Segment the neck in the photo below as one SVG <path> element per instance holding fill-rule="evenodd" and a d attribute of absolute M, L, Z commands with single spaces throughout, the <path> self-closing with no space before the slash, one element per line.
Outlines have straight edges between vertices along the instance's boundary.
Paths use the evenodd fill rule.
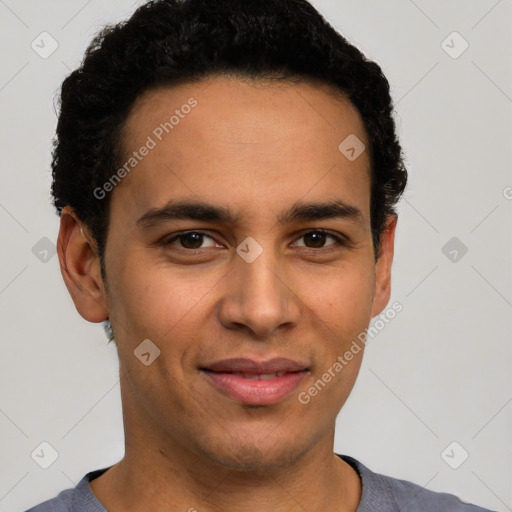
<path fill-rule="evenodd" d="M 356 511 L 361 495 L 361 482 L 355 470 L 332 452 L 318 451 L 307 453 L 292 465 L 263 471 L 236 471 L 226 468 L 205 464 L 205 460 L 185 460 L 178 457 L 168 457 L 163 450 L 153 451 L 147 449 L 140 452 L 126 455 L 122 460 L 101 476 L 90 483 L 91 489 L 109 512 L 128 512 L 144 510 L 150 512 L 168 509 L 195 512 L 214 512 L 239 510 L 242 503 L 244 512 L 318 512 L 326 510 L 334 510 L 341 512 Z"/>

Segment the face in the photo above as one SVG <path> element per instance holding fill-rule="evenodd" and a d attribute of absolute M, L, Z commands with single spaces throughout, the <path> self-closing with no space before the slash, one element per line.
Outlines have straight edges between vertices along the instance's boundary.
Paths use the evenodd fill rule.
<path fill-rule="evenodd" d="M 99 282 L 97 306 L 74 300 L 83 316 L 95 322 L 110 316 L 119 353 L 126 434 L 166 452 L 170 446 L 230 468 L 271 468 L 293 460 L 320 443 L 332 443 L 336 416 L 351 391 L 361 363 L 362 349 L 339 372 L 331 369 L 388 301 L 394 225 L 383 235 L 381 256 L 375 265 L 370 225 L 370 162 L 367 150 L 354 160 L 346 157 L 337 147 L 352 133 L 368 147 L 364 126 L 356 109 L 345 99 L 335 96 L 323 85 L 251 82 L 216 76 L 200 83 L 148 91 L 135 105 L 125 125 L 126 160 L 129 171 L 111 193 L 110 223 L 105 256 L 108 291 Z M 308 391 L 320 379 L 325 383 L 312 394 Z"/>

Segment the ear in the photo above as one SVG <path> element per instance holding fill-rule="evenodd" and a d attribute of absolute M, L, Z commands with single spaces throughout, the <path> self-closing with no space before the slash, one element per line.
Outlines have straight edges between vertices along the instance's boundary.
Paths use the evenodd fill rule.
<path fill-rule="evenodd" d="M 391 270 L 394 252 L 394 242 L 397 219 L 396 215 L 387 216 L 386 227 L 381 236 L 380 243 L 380 247 L 376 264 L 376 277 L 374 291 L 374 295 L 371 314 L 372 318 L 382 312 L 389 302 L 391 291 Z"/>
<path fill-rule="evenodd" d="M 106 304 L 104 285 L 100 271 L 100 264 L 96 246 L 85 225 L 82 227 L 78 218 L 70 206 L 66 206 L 61 212 L 60 227 L 57 244 L 57 249 L 61 272 L 68 290 L 79 314 L 85 319 L 91 322 L 101 322 L 107 319 L 109 315 Z"/>

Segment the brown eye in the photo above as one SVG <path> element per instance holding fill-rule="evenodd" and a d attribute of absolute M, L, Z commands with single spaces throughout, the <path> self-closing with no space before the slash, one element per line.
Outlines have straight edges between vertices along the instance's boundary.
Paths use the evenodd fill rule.
<path fill-rule="evenodd" d="M 314 248 L 320 248 L 324 246 L 327 235 L 323 232 L 313 231 L 315 232 L 310 232 L 304 235 L 303 236 L 306 246 Z"/>
<path fill-rule="evenodd" d="M 305 247 L 313 249 L 320 249 L 334 245 L 344 245 L 342 238 L 335 235 L 326 232 L 321 230 L 312 230 L 302 235 L 299 240 L 303 239 L 303 243 L 295 244 L 301 247 Z M 332 243 L 325 243 L 329 238 L 335 241 Z"/>
<path fill-rule="evenodd" d="M 182 246 L 183 247 L 189 249 L 196 249 L 200 248 L 203 242 L 204 235 L 198 233 L 192 232 L 190 233 L 186 233 L 179 236 L 178 238 Z"/>
<path fill-rule="evenodd" d="M 191 231 L 189 232 L 184 232 L 176 235 L 168 240 L 163 242 L 165 246 L 173 245 L 178 246 L 178 248 L 193 250 L 206 248 L 215 246 L 215 241 L 209 236 L 201 232 Z M 206 243 L 209 245 L 202 245 Z"/>

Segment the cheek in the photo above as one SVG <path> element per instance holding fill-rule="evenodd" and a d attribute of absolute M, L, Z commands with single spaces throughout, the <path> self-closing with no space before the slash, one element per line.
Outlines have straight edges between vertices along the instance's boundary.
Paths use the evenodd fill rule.
<path fill-rule="evenodd" d="M 348 276 L 330 280 L 316 297 L 314 304 L 310 303 L 311 309 L 314 313 L 313 320 L 317 324 L 312 328 L 321 336 L 321 342 L 314 347 L 317 364 L 313 380 L 299 397 L 301 405 L 307 402 L 307 411 L 314 416 L 322 416 L 327 423 L 334 421 L 338 413 L 350 394 L 358 375 L 365 347 L 360 336 L 368 326 L 371 319 L 371 307 L 373 292 L 373 282 L 366 274 L 353 272 Z"/>
<path fill-rule="evenodd" d="M 317 344 L 315 348 L 317 365 L 314 377 L 313 388 L 306 389 L 303 397 L 307 400 L 311 399 L 310 413 L 326 415 L 326 411 L 332 411 L 329 421 L 333 419 L 346 400 L 356 380 L 361 364 L 365 345 L 357 338 L 365 331 L 371 319 L 371 310 L 374 281 L 371 276 L 371 267 L 357 263 L 340 268 L 338 272 L 332 272 L 330 278 L 317 283 L 319 292 L 314 296 L 314 303 L 308 304 L 315 314 L 313 318 L 316 324 L 313 328 L 322 338 L 322 342 Z"/>
<path fill-rule="evenodd" d="M 172 331 L 179 326 L 180 336 L 197 315 L 197 311 L 208 301 L 208 294 L 222 278 L 221 274 L 209 272 L 191 272 L 189 266 L 182 269 L 172 268 L 170 264 L 155 260 L 140 254 L 139 256 L 127 259 L 124 263 L 119 265 L 113 274 L 116 302 L 112 306 L 112 310 L 119 323 L 136 336 L 163 338 L 167 335 L 172 337 Z"/>
<path fill-rule="evenodd" d="M 337 335 L 337 339 L 346 340 L 352 336 L 356 336 L 360 331 L 365 329 L 370 321 L 374 289 L 374 270 L 370 267 L 357 263 L 340 268 L 324 276 L 316 282 L 316 294 L 309 294 L 307 301 L 305 301 L 316 314 L 318 318 L 330 327 L 332 333 Z"/>

